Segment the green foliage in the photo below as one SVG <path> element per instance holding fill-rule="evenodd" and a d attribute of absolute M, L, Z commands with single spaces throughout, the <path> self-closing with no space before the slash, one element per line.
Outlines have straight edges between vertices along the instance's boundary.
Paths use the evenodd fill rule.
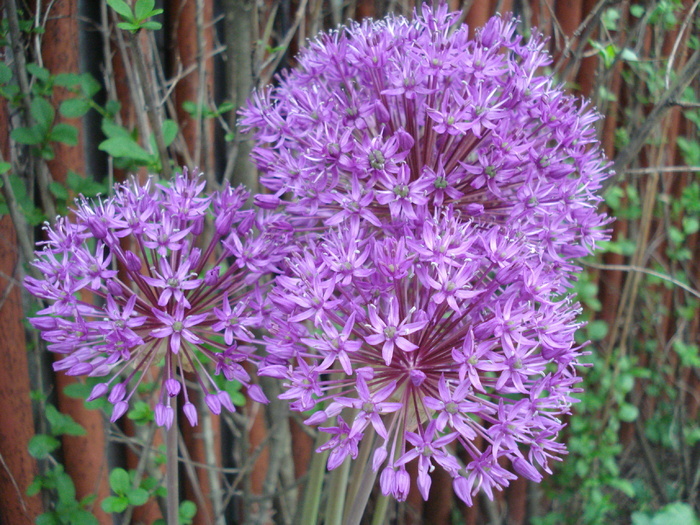
<path fill-rule="evenodd" d="M 155 5 L 155 0 L 136 0 L 133 11 L 124 0 L 107 0 L 107 4 L 125 21 L 118 23 L 118 27 L 132 33 L 136 33 L 142 29 L 149 30 L 160 30 L 163 25 L 158 22 L 147 20 L 162 13 L 164 9 L 154 9 Z"/>
<path fill-rule="evenodd" d="M 188 500 L 185 500 L 180 503 L 178 511 L 178 525 L 190 525 L 195 517 L 197 509 L 196 504 Z M 153 525 L 166 525 L 165 520 L 160 519 L 155 521 Z"/>

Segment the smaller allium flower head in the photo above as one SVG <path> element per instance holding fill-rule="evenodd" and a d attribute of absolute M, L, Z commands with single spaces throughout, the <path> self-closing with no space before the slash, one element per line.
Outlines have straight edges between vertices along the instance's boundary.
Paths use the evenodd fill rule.
<path fill-rule="evenodd" d="M 244 362 L 256 363 L 254 327 L 261 323 L 260 278 L 274 269 L 281 258 L 274 247 L 284 245 L 263 215 L 243 208 L 249 194 L 242 188 L 229 188 L 204 196 L 205 179 L 185 171 L 166 184 L 149 179 L 143 186 L 134 180 L 115 186 L 113 196 L 94 202 L 80 199 L 71 219 L 60 217 L 53 226 L 46 226 L 46 239 L 33 264 L 45 276 L 41 279 L 26 277 L 26 287 L 33 295 L 51 303 L 30 320 L 48 343 L 49 350 L 66 356 L 54 363 L 54 369 L 65 371 L 69 375 L 112 376 L 107 382 L 96 384 L 89 400 L 105 395 L 113 406 L 112 422 L 123 416 L 139 383 L 152 365 L 163 364 L 154 416 L 158 425 L 169 427 L 173 420 L 172 398 L 183 392 L 185 414 L 192 426 L 197 424 L 197 412 L 185 386 L 184 372 L 192 372 L 210 410 L 217 415 L 222 409 L 235 410 L 228 393 L 218 387 L 211 373 L 245 384 L 252 399 L 266 403 L 265 396 L 243 367 Z M 207 216 L 212 218 L 213 228 L 206 229 Z M 212 361 L 213 373 L 206 367 Z"/>
<path fill-rule="evenodd" d="M 455 492 L 469 505 L 480 488 L 490 497 L 516 477 L 501 465 L 506 458 L 520 475 L 539 482 L 541 469 L 549 472 L 549 460 L 566 452 L 555 440 L 562 426 L 561 415 L 568 413 L 577 384 L 576 369 L 582 349 L 574 343 L 579 306 L 563 296 L 567 285 L 561 272 L 542 263 L 543 249 L 511 235 L 500 227 L 485 228 L 448 210 L 427 219 L 423 226 L 401 236 L 381 235 L 369 222 L 340 224 L 289 258 L 287 274 L 279 276 L 269 298 L 276 307 L 269 328 L 267 363 L 258 372 L 284 380 L 284 397 L 298 411 L 313 411 L 306 421 L 332 436 L 320 450 L 329 450 L 328 469 L 336 468 L 348 457 L 357 458 L 362 440 L 373 442 L 372 468 L 379 472 L 382 492 L 405 500 L 410 484 L 406 464 L 418 459 L 418 489 L 427 500 L 433 468 L 444 468 L 453 478 Z"/>
<path fill-rule="evenodd" d="M 422 221 L 440 206 L 449 205 L 480 223 L 504 226 L 548 247 L 544 258 L 558 265 L 587 254 L 607 235 L 601 230 L 608 220 L 595 211 L 602 180 L 610 173 L 593 127 L 599 116 L 584 103 L 567 94 L 537 70 L 551 63 L 541 36 L 536 34 L 526 41 L 516 33 L 517 21 L 507 16 L 493 18 L 469 40 L 467 26 L 455 24 L 457 13 L 448 13 L 445 4 L 435 11 L 423 4 L 411 20 L 395 15 L 378 21 L 368 20 L 319 36 L 298 56 L 298 67 L 282 75 L 278 85 L 256 93 L 242 115 L 243 126 L 254 131 L 257 145 L 252 153 L 262 172 L 261 182 L 277 197 L 291 195 L 287 213 L 317 218 L 327 226 L 363 219 L 388 228 L 409 221 Z M 267 197 L 264 203 L 271 205 L 275 198 Z"/>

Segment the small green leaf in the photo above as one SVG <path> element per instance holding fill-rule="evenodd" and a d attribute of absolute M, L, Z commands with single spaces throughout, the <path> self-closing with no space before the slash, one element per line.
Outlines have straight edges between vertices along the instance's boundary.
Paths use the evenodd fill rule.
<path fill-rule="evenodd" d="M 120 468 L 116 468 L 110 473 L 109 478 L 110 485 L 112 489 L 116 494 L 121 495 L 126 495 L 131 489 L 131 484 L 130 480 L 129 475 L 124 469 Z"/>
<path fill-rule="evenodd" d="M 149 497 L 149 493 L 145 490 L 141 488 L 137 488 L 129 492 L 127 496 L 129 503 L 134 506 L 138 506 L 143 505 L 148 501 Z"/>
<path fill-rule="evenodd" d="M 1 163 L 0 161 L 0 174 L 2 174 L 6 173 L 11 170 L 12 166 L 11 163 L 6 162 L 2 161 Z"/>
<path fill-rule="evenodd" d="M 608 325 L 606 321 L 600 320 L 594 320 L 589 323 L 587 327 L 587 334 L 589 338 L 593 341 L 600 341 L 605 338 L 608 332 Z"/>
<path fill-rule="evenodd" d="M 13 75 L 11 70 L 9 66 L 4 62 L 0 62 L 0 84 L 7 84 L 11 80 Z"/>
<path fill-rule="evenodd" d="M 80 98 L 76 98 L 72 99 L 64 100 L 59 107 L 59 111 L 61 115 L 67 118 L 77 118 L 81 117 L 87 113 L 91 106 L 88 100 Z"/>
<path fill-rule="evenodd" d="M 35 478 L 30 484 L 27 488 L 26 491 L 27 496 L 31 497 L 37 494 L 42 490 L 43 486 L 42 482 L 39 478 Z"/>
<path fill-rule="evenodd" d="M 134 33 L 138 32 L 141 29 L 142 25 L 129 22 L 121 22 L 117 24 L 118 28 Z"/>
<path fill-rule="evenodd" d="M 46 416 L 51 426 L 52 435 L 60 435 L 64 434 L 74 436 L 78 436 L 85 435 L 86 431 L 81 425 L 74 421 L 70 415 L 60 413 L 55 406 L 49 404 L 46 408 Z"/>
<path fill-rule="evenodd" d="M 140 21 L 151 16 L 151 12 L 152 12 L 155 6 L 155 0 L 137 0 L 134 7 L 134 17 Z"/>
<path fill-rule="evenodd" d="M 633 16 L 637 18 L 641 18 L 645 13 L 646 11 L 644 6 L 635 4 L 636 5 L 631 5 L 629 9 L 630 13 Z"/>
<path fill-rule="evenodd" d="M 148 163 L 152 161 L 152 156 L 147 152 L 132 139 L 124 136 L 110 138 L 104 141 L 99 145 L 98 149 L 106 152 L 113 157 L 120 157 L 130 159 L 139 162 Z"/>
<path fill-rule="evenodd" d="M 156 31 L 161 29 L 162 28 L 162 24 L 158 22 L 152 21 L 147 21 L 141 25 L 142 28 L 146 30 Z"/>
<path fill-rule="evenodd" d="M 165 146 L 170 146 L 175 139 L 177 135 L 178 131 L 178 126 L 176 122 L 169 119 L 164 121 L 162 129 Z"/>
<path fill-rule="evenodd" d="M 138 424 L 145 424 L 154 420 L 154 414 L 149 404 L 142 401 L 136 401 L 133 408 L 128 412 L 127 417 L 133 420 Z"/>
<path fill-rule="evenodd" d="M 37 459 L 44 459 L 60 446 L 60 442 L 52 436 L 44 434 L 38 434 L 31 439 L 28 446 L 29 455 Z"/>
<path fill-rule="evenodd" d="M 179 510 L 179 516 L 181 520 L 191 520 L 196 514 L 197 509 L 196 504 L 188 500 L 186 500 L 180 503 Z"/>
<path fill-rule="evenodd" d="M 50 78 L 50 72 L 49 70 L 38 65 L 33 63 L 31 63 L 26 66 L 27 70 L 30 74 L 38 79 L 43 82 L 48 82 Z"/>
<path fill-rule="evenodd" d="M 639 411 L 637 407 L 631 404 L 627 403 L 623 403 L 620 407 L 618 414 L 619 420 L 626 422 L 632 422 L 636 420 L 639 414 Z"/>
<path fill-rule="evenodd" d="M 129 503 L 127 497 L 117 497 L 111 496 L 103 499 L 101 506 L 104 511 L 108 513 L 120 513 L 127 509 Z"/>
<path fill-rule="evenodd" d="M 78 131 L 76 127 L 66 123 L 60 123 L 53 127 L 49 136 L 50 140 L 63 143 L 74 147 L 78 141 Z"/>
<path fill-rule="evenodd" d="M 16 143 L 27 145 L 37 145 L 43 142 L 45 133 L 38 125 L 36 125 L 29 127 L 20 127 L 12 130 L 10 136 Z"/>
<path fill-rule="evenodd" d="M 42 130 L 48 130 L 53 122 L 55 117 L 55 110 L 48 100 L 42 97 L 36 97 L 31 102 L 30 113 Z"/>
<path fill-rule="evenodd" d="M 123 0 L 107 0 L 107 4 L 116 12 L 126 20 L 133 20 L 134 16 L 130 8 L 127 3 Z"/>
<path fill-rule="evenodd" d="M 35 525 L 62 525 L 60 520 L 55 512 L 49 512 L 40 515 L 36 518 Z"/>

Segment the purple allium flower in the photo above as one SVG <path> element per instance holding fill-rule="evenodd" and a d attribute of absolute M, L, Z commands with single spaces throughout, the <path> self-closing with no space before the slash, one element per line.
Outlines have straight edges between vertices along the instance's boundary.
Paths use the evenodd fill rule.
<path fill-rule="evenodd" d="M 268 359 L 258 373 L 283 379 L 286 389 L 282 397 L 291 401 L 293 410 L 314 411 L 307 421 L 334 436 L 322 449 L 330 449 L 328 468 L 338 467 L 347 456 L 357 457 L 358 443 L 371 432 L 376 435 L 373 467 L 382 470 L 380 481 L 383 492 L 405 500 L 405 463 L 419 457 L 418 488 L 427 499 L 432 468 L 439 465 L 453 476 L 456 493 L 470 504 L 472 494 L 481 487 L 488 494 L 507 485 L 513 475 L 499 466 L 500 459 L 509 458 L 521 475 L 539 481 L 538 466 L 549 472 L 548 459 L 563 452 L 555 440 L 577 390 L 576 368 L 582 350 L 574 341 L 579 306 L 566 297 L 566 275 L 553 265 L 543 265 L 544 248 L 497 227 L 486 228 L 448 209 L 427 219 L 422 228 L 406 228 L 404 239 L 381 235 L 370 222 L 354 227 L 349 223 L 333 228 L 289 258 L 287 275 L 278 277 L 269 298 L 276 307 L 269 324 Z M 337 262 L 347 257 L 348 245 L 368 256 L 354 259 L 354 271 L 346 274 Z"/>
<path fill-rule="evenodd" d="M 106 395 L 114 406 L 112 422 L 122 416 L 143 375 L 153 365 L 162 364 L 161 386 L 154 413 L 157 424 L 169 427 L 174 419 L 171 398 L 184 392 L 184 413 L 192 425 L 197 424 L 197 412 L 188 395 L 183 373 L 193 372 L 211 411 L 235 410 L 228 394 L 219 388 L 204 364 L 213 360 L 216 374 L 243 383 L 254 400 L 266 403 L 265 397 L 241 364 L 259 362 L 251 345 L 257 342 L 250 329 L 261 324 L 260 277 L 276 268 L 282 257 L 279 247 L 285 245 L 279 230 L 268 226 L 275 219 L 243 208 L 249 194 L 242 188 L 226 188 L 207 197 L 203 193 L 205 179 L 183 172 L 167 184 L 149 180 L 142 186 L 134 180 L 114 187 L 114 195 L 95 203 L 81 198 L 71 220 L 62 217 L 46 229 L 47 239 L 34 264 L 44 275 L 43 279 L 26 278 L 26 287 L 32 294 L 51 303 L 29 321 L 41 331 L 50 351 L 66 355 L 54 363 L 54 370 L 65 370 L 68 375 L 112 376 L 107 382 L 96 385 L 89 399 Z M 207 216 L 213 217 L 214 229 L 205 237 Z"/>
<path fill-rule="evenodd" d="M 599 117 L 588 105 L 565 93 L 552 79 L 537 72 L 552 61 L 539 34 L 527 40 L 516 34 L 516 19 L 495 16 L 470 41 L 467 26 L 456 26 L 457 13 L 448 13 L 445 5 L 434 11 L 424 5 L 412 21 L 395 15 L 379 21 L 367 21 L 321 35 L 299 55 L 297 68 L 280 76 L 278 85 L 256 93 L 242 115 L 242 124 L 255 133 L 257 144 L 252 154 L 262 172 L 261 182 L 274 194 L 268 201 L 291 194 L 287 213 L 319 219 L 328 227 L 346 220 L 367 220 L 384 228 L 429 217 L 439 207 L 448 206 L 482 224 L 504 226 L 535 242 L 549 245 L 543 259 L 559 265 L 590 252 L 606 235 L 602 228 L 609 220 L 595 212 L 601 181 L 610 174 L 593 126 Z"/>
<path fill-rule="evenodd" d="M 598 115 L 537 71 L 551 61 L 538 34 L 526 41 L 516 34 L 516 21 L 495 16 L 470 41 L 466 27 L 454 25 L 458 14 L 423 6 L 410 21 L 400 16 L 366 22 L 320 36 L 300 55 L 298 68 L 281 76 L 277 86 L 257 93 L 242 114 L 243 125 L 255 133 L 257 144 L 253 153 L 271 195 L 260 200 L 265 207 L 284 206 L 289 222 L 297 227 L 300 249 L 286 259 L 286 270 L 271 290 L 266 362 L 258 372 L 282 379 L 293 410 L 312 411 L 306 422 L 333 436 L 321 449 L 330 451 L 328 468 L 338 467 L 347 457 L 356 458 L 365 441 L 373 448 L 372 467 L 378 472 L 382 491 L 404 501 L 411 485 L 405 464 L 417 458 L 419 491 L 427 499 L 432 468 L 439 467 L 451 474 L 456 494 L 468 504 L 479 489 L 490 497 L 517 477 L 501 465 L 507 459 L 519 475 L 536 481 L 566 449 L 555 441 L 574 400 L 581 347 L 574 340 L 580 306 L 568 295 L 577 270 L 572 259 L 589 254 L 609 234 L 603 229 L 610 219 L 596 211 L 601 181 L 611 174 L 594 132 Z"/>

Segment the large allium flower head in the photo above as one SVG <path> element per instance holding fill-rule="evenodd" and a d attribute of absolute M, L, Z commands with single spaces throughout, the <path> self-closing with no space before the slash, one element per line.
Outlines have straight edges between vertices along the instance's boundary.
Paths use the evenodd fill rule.
<path fill-rule="evenodd" d="M 399 16 L 359 23 L 319 36 L 298 56 L 298 67 L 280 77 L 278 85 L 256 93 L 242 114 L 242 125 L 254 131 L 257 142 L 253 154 L 262 172 L 261 182 L 277 197 L 292 195 L 286 205 L 289 214 L 317 218 L 329 227 L 343 220 L 367 220 L 390 229 L 407 222 L 420 222 L 440 206 L 449 205 L 485 225 L 494 224 L 513 229 L 534 242 L 549 243 L 546 260 L 561 264 L 589 253 L 606 234 L 601 230 L 608 220 L 595 211 L 601 181 L 611 173 L 594 134 L 598 114 L 537 71 L 551 62 L 539 34 L 525 40 L 516 33 L 517 21 L 509 17 L 494 17 L 470 40 L 466 26 L 455 25 L 456 15 L 443 6 L 434 11 L 424 4 L 411 21 Z"/>
<path fill-rule="evenodd" d="M 80 198 L 70 220 L 61 216 L 53 226 L 46 226 L 46 239 L 33 264 L 45 276 L 41 279 L 26 278 L 26 288 L 33 294 L 50 304 L 29 321 L 41 331 L 50 351 L 65 355 L 53 367 L 70 375 L 112 376 L 107 382 L 97 384 L 89 399 L 107 395 L 113 406 L 112 422 L 124 414 L 139 382 L 152 365 L 162 363 L 161 387 L 154 415 L 158 425 L 171 426 L 173 419 L 172 397 L 184 392 L 184 414 L 194 426 L 198 415 L 185 387 L 184 372 L 193 372 L 211 412 L 219 414 L 222 408 L 234 411 L 229 394 L 219 388 L 207 368 L 207 361 L 213 362 L 213 373 L 246 385 L 251 398 L 265 403 L 265 396 L 243 367 L 243 362 L 257 363 L 252 329 L 261 323 L 259 290 L 262 275 L 275 270 L 283 255 L 276 250 L 286 243 L 277 237 L 281 230 L 270 226 L 276 219 L 243 208 L 249 194 L 242 188 L 226 188 L 207 197 L 204 193 L 205 179 L 196 174 L 185 171 L 166 184 L 150 178 L 143 184 L 133 180 L 115 186 L 113 195 L 95 202 Z M 213 217 L 213 228 L 206 229 L 207 217 Z"/>
<path fill-rule="evenodd" d="M 333 435 L 323 449 L 331 450 L 327 466 L 334 469 L 348 456 L 356 458 L 360 441 L 372 430 L 378 437 L 373 458 L 383 492 L 402 500 L 407 496 L 406 463 L 418 457 L 418 488 L 427 499 L 432 468 L 439 465 L 453 476 L 456 493 L 469 503 L 474 492 L 482 488 L 488 493 L 507 485 L 514 475 L 498 465 L 502 458 L 510 459 L 519 474 L 539 481 L 538 467 L 549 471 L 548 460 L 564 452 L 554 440 L 562 426 L 560 415 L 568 413 L 578 380 L 574 372 L 582 350 L 574 342 L 579 306 L 561 295 L 567 288 L 564 275 L 542 262 L 543 250 L 521 237 L 513 237 L 501 227 L 486 228 L 449 208 L 430 217 L 409 238 L 380 235 L 371 223 L 339 225 L 289 258 L 287 275 L 278 277 L 270 296 L 276 307 L 276 318 L 269 324 L 268 359 L 259 372 L 283 379 L 286 389 L 280 397 L 290 400 L 294 410 L 315 412 L 306 421 Z M 464 454 L 455 455 L 458 443 Z"/>

